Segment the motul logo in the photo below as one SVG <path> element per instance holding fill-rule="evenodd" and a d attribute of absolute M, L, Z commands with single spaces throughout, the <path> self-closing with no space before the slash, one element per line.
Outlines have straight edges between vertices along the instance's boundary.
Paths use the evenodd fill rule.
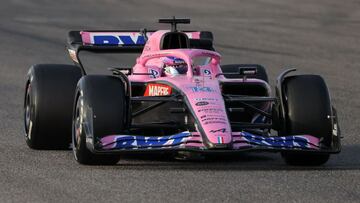
<path fill-rule="evenodd" d="M 158 84 L 148 84 L 145 92 L 144 96 L 164 96 L 171 95 L 171 91 L 172 91 L 171 87 L 167 86 L 168 85 Z"/>

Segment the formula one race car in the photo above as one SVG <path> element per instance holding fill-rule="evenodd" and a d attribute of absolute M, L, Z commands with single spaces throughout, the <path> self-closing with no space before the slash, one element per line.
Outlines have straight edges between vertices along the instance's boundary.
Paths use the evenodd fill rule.
<path fill-rule="evenodd" d="M 293 69 L 284 71 L 277 79 L 274 96 L 272 96 L 266 72 L 263 66 L 255 64 L 242 64 L 220 65 L 221 56 L 213 48 L 213 36 L 211 32 L 199 31 L 177 31 L 177 23 L 190 23 L 189 19 L 159 19 L 159 23 L 171 23 L 171 30 L 147 31 L 70 31 L 68 38 L 68 51 L 75 65 L 38 64 L 30 67 L 25 91 L 24 116 L 27 144 L 32 149 L 55 149 L 68 148 L 71 141 L 75 159 L 82 164 L 116 164 L 121 154 L 139 152 L 166 152 L 177 154 L 193 154 L 232 153 L 255 150 L 280 152 L 287 163 L 294 165 L 321 165 L 328 161 L 330 154 L 340 152 L 340 132 L 335 108 L 332 106 L 327 87 L 322 77 L 315 75 L 288 75 Z M 84 50 L 96 53 L 141 53 L 133 67 L 121 67 L 109 68 L 113 75 L 87 75 L 79 57 L 79 52 Z"/>

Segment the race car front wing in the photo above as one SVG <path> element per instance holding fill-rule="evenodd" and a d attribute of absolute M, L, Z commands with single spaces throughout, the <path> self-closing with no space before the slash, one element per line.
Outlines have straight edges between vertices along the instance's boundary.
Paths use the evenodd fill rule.
<path fill-rule="evenodd" d="M 205 146 L 199 133 L 195 132 L 184 131 L 180 133 L 168 136 L 151 136 L 129 135 L 111 135 L 101 138 L 94 146 L 93 152 L 98 153 L 117 153 L 115 152 L 124 153 L 154 151 L 195 151 L 207 153 L 228 152 L 253 150 L 276 151 L 306 151 L 332 153 L 338 153 L 337 149 L 322 148 L 320 139 L 311 135 L 270 136 L 266 136 L 256 135 L 245 131 L 239 132 L 233 132 L 232 135 L 233 139 L 231 144 L 228 148 L 220 149 L 209 149 Z"/>

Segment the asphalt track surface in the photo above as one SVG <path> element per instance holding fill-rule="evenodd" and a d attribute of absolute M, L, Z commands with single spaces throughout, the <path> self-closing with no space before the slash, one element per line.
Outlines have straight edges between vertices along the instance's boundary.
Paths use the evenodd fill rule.
<path fill-rule="evenodd" d="M 318 0 L 314 1 L 278 0 L 231 0 L 218 2 L 213 0 L 181 1 L 172 2 L 165 0 L 130 1 L 102 0 L 75 1 L 25 0 L 6 0 L 1 2 L 0 11 L 0 161 L 0 202 L 206 202 L 358 202 L 360 198 L 360 142 L 359 138 L 360 90 L 360 0 Z M 331 92 L 333 102 L 338 110 L 343 137 L 343 151 L 338 155 L 334 155 L 324 167 L 290 167 L 285 165 L 279 154 L 265 153 L 248 153 L 233 157 L 221 157 L 198 162 L 178 161 L 166 157 L 152 156 L 125 157 L 115 166 L 83 166 L 75 163 L 71 151 L 36 151 L 30 149 L 25 145 L 22 115 L 25 76 L 30 65 L 37 63 L 71 63 L 64 49 L 65 37 L 68 30 L 75 29 L 112 29 L 167 28 L 155 23 L 157 18 L 173 15 L 191 17 L 193 23 L 182 28 L 187 29 L 212 30 L 215 36 L 215 47 L 223 56 L 223 63 L 259 63 L 266 66 L 272 82 L 285 67 L 297 67 L 300 73 L 321 74 L 325 79 Z"/>

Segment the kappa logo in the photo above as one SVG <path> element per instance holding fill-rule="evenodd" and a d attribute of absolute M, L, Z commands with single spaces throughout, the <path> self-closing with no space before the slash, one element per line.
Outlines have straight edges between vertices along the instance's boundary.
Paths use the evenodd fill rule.
<path fill-rule="evenodd" d="M 209 104 L 209 102 L 203 101 L 199 102 L 198 102 L 194 105 L 199 106 L 204 106 Z"/>
<path fill-rule="evenodd" d="M 220 132 L 225 133 L 226 132 L 226 128 L 222 128 L 220 129 L 214 130 L 210 130 L 211 133 L 215 133 Z"/>
<path fill-rule="evenodd" d="M 172 90 L 171 87 L 163 84 L 148 84 L 148 85 L 145 92 L 144 96 L 166 96 L 171 95 Z"/>

